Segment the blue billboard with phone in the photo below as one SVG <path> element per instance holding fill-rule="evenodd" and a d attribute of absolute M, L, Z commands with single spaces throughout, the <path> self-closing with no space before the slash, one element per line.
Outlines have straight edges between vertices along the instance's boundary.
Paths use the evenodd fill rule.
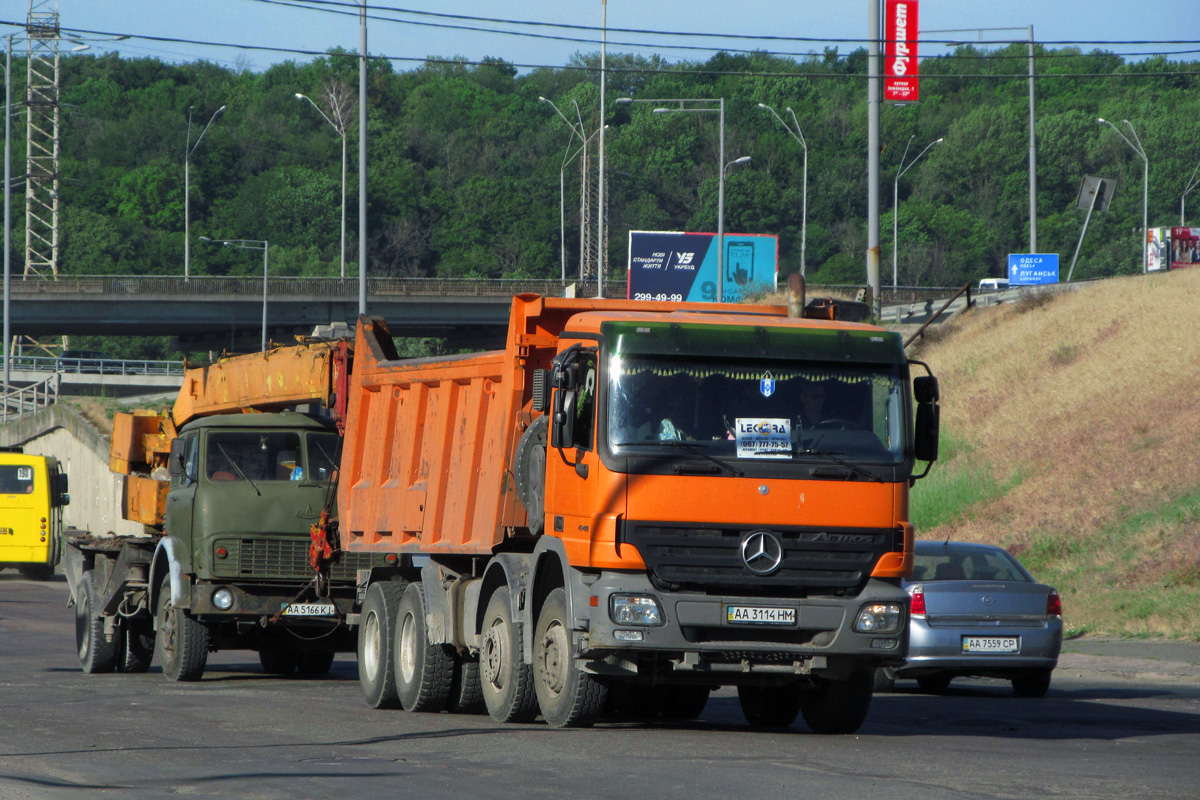
<path fill-rule="evenodd" d="M 718 271 L 717 235 L 710 233 L 631 231 L 629 239 L 628 298 L 638 300 L 717 302 Z M 772 234 L 724 234 L 723 280 L 721 288 L 724 302 L 739 302 L 749 296 L 774 291 L 777 284 L 778 262 L 778 237 Z"/>

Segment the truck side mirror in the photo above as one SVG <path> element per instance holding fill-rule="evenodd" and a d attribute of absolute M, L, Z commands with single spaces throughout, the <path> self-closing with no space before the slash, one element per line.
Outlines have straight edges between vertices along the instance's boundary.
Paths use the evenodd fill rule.
<path fill-rule="evenodd" d="M 920 376 L 913 379 L 913 384 L 914 396 L 918 404 L 927 403 L 936 403 L 940 400 L 938 382 L 936 377 L 930 375 L 928 376 Z"/>
<path fill-rule="evenodd" d="M 169 473 L 173 478 L 184 474 L 185 469 L 186 447 L 186 441 L 182 438 L 175 438 L 171 443 L 168 461 L 168 469 Z"/>
<path fill-rule="evenodd" d="M 931 375 L 913 378 L 914 397 L 917 404 L 914 449 L 916 459 L 932 463 L 937 460 L 940 419 L 940 409 L 938 404 L 940 396 L 937 378 Z"/>
<path fill-rule="evenodd" d="M 554 393 L 554 404 L 553 417 L 550 428 L 550 446 L 560 449 L 569 446 L 573 441 L 573 437 L 575 393 L 574 389 L 560 389 Z"/>

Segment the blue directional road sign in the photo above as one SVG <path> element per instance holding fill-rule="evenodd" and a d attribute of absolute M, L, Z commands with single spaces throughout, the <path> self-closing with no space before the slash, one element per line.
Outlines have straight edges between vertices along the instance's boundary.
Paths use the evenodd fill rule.
<path fill-rule="evenodd" d="M 1051 284 L 1059 282 L 1059 254 L 1008 254 L 1008 274 L 1010 286 Z"/>

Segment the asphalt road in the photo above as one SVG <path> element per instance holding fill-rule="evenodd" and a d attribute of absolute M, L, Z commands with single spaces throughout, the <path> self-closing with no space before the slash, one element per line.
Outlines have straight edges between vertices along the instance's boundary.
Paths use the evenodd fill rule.
<path fill-rule="evenodd" d="M 170 684 L 155 665 L 149 674 L 90 676 L 80 672 L 74 649 L 73 617 L 63 580 L 34 584 L 7 570 L 0 574 L 0 800 L 103 798 L 315 798 L 386 797 L 559 798 L 631 800 L 635 798 L 923 798 L 1195 798 L 1200 777 L 1200 647 L 1194 643 L 1070 642 L 1046 699 L 1015 699 L 1008 684 L 995 681 L 956 681 L 945 696 L 921 695 L 910 682 L 900 682 L 896 693 L 876 696 L 867 722 L 856 735 L 824 737 L 808 733 L 801 720 L 788 732 L 757 732 L 746 725 L 731 691 L 714 695 L 701 719 L 690 723 L 603 723 L 591 730 L 557 731 L 540 724 L 499 726 L 486 717 L 370 710 L 362 701 L 353 657 L 340 657 L 328 678 L 284 679 L 264 676 L 253 653 L 217 653 L 200 684 Z"/>

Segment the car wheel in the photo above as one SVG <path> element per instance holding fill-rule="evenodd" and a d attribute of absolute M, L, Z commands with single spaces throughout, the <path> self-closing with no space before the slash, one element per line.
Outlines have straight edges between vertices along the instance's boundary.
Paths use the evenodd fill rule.
<path fill-rule="evenodd" d="M 874 673 L 873 688 L 874 693 L 885 693 L 893 691 L 896 678 L 896 667 L 877 667 Z"/>
<path fill-rule="evenodd" d="M 1052 670 L 1048 669 L 1034 670 L 1012 679 L 1012 683 L 1015 694 L 1019 697 L 1028 698 L 1041 698 L 1047 693 L 1051 683 Z"/>
<path fill-rule="evenodd" d="M 945 673 L 936 673 L 931 675 L 927 675 L 916 678 L 916 681 L 921 690 L 928 693 L 938 694 L 944 692 L 949 686 L 953 678 L 952 675 Z"/>

